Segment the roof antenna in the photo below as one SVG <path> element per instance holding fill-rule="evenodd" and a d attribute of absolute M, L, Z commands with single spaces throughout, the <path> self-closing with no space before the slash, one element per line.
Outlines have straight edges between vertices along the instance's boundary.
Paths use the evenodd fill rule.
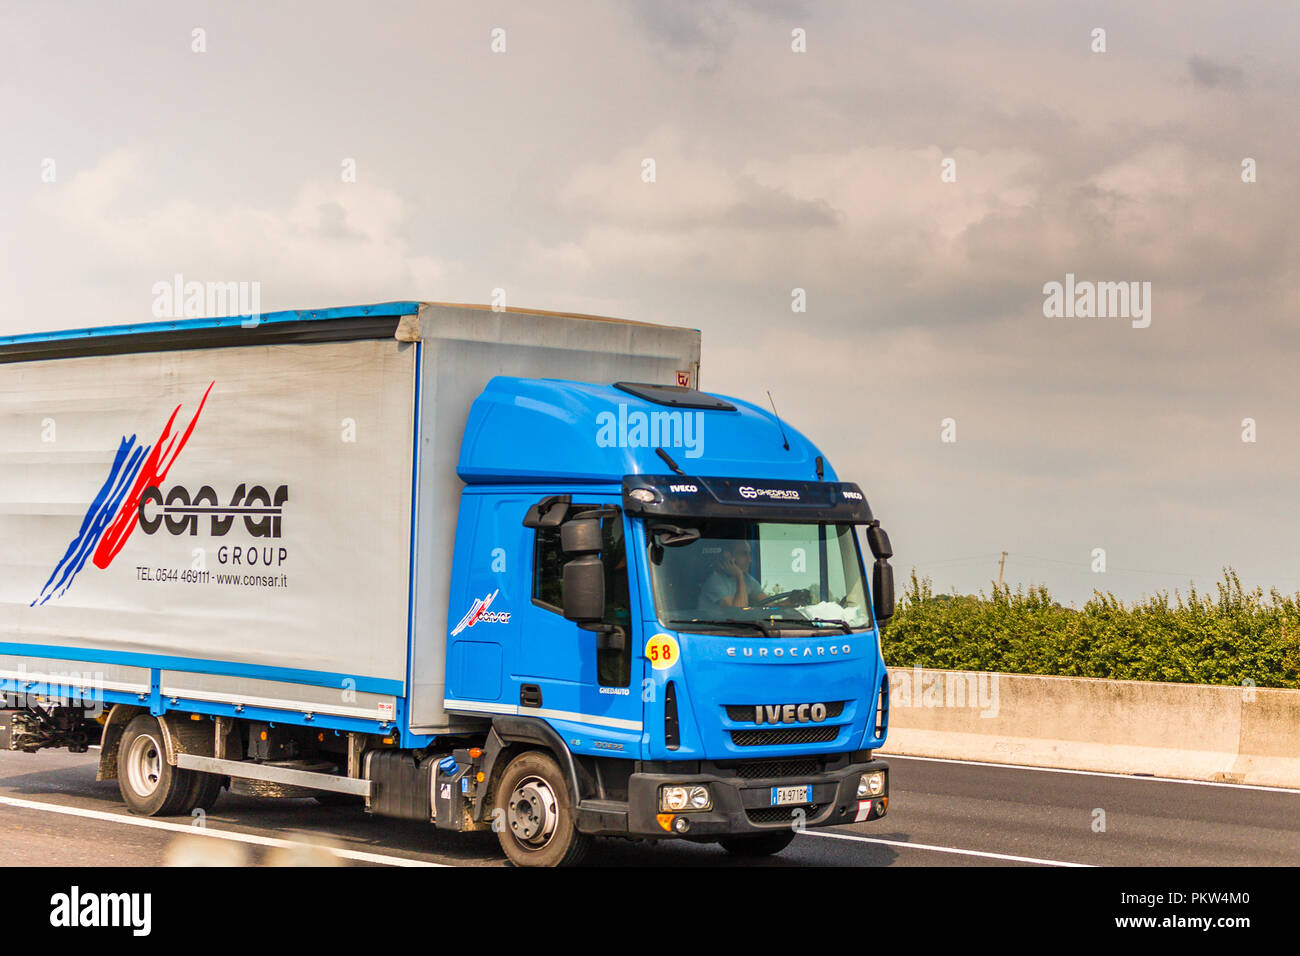
<path fill-rule="evenodd" d="M 767 393 L 770 402 L 782 436 L 784 450 L 789 451 L 790 449 L 780 418 L 771 395 L 770 390 L 768 390 Z"/>
<path fill-rule="evenodd" d="M 685 477 L 685 473 L 661 446 L 655 449 L 660 458 L 677 474 Z"/>
<path fill-rule="evenodd" d="M 815 459 L 815 468 L 818 481 L 824 481 L 824 464 L 823 457 L 819 455 Z"/>

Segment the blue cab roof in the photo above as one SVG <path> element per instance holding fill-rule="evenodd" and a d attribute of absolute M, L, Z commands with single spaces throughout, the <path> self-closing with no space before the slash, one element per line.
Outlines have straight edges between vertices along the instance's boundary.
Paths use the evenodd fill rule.
<path fill-rule="evenodd" d="M 687 475 L 743 478 L 760 476 L 778 480 L 816 480 L 815 460 L 822 452 L 790 424 L 755 405 L 723 395 L 736 409 L 732 411 L 669 406 L 650 401 L 613 386 L 562 380 L 499 376 L 492 378 L 472 406 L 462 442 L 457 474 L 468 484 L 569 481 L 596 483 L 620 482 L 628 474 L 666 474 L 668 467 L 655 451 L 661 446 Z M 839 480 L 826 462 L 825 479 Z M 790 450 L 784 449 L 782 427 Z"/>

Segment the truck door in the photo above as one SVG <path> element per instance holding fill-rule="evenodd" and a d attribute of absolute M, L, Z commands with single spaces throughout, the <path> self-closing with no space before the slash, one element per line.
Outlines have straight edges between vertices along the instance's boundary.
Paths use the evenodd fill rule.
<path fill-rule="evenodd" d="M 562 569 L 568 558 L 561 549 L 559 528 L 524 529 L 531 539 L 526 548 L 532 555 L 532 602 L 522 609 L 518 659 L 519 714 L 542 716 L 551 723 L 574 752 L 640 758 L 642 707 L 640 691 L 643 666 L 632 624 L 635 619 L 628 573 L 628 556 L 625 544 L 625 517 L 620 513 L 602 520 L 602 560 L 605 570 L 605 623 L 618 630 L 607 636 L 581 628 L 562 616 Z M 615 502 L 594 497 L 574 501 L 569 514 Z"/>

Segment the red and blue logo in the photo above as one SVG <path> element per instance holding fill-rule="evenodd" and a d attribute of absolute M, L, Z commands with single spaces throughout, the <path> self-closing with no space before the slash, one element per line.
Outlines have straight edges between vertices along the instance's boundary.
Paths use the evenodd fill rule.
<path fill-rule="evenodd" d="M 158 440 L 152 445 L 137 445 L 137 435 L 122 438 L 106 479 L 87 512 L 78 532 L 32 606 L 42 605 L 66 593 L 88 559 L 101 570 L 109 567 L 128 541 L 137 524 L 141 499 L 149 488 L 159 486 L 191 436 L 215 382 L 211 382 L 184 432 L 172 431 L 182 407 L 178 404 L 164 426 Z"/>
<path fill-rule="evenodd" d="M 476 598 L 469 611 L 465 614 L 450 634 L 455 637 L 467 628 L 472 627 L 481 622 L 490 623 L 509 623 L 511 615 L 509 611 L 501 611 L 495 612 L 488 610 L 499 593 L 499 589 L 494 591 L 482 598 Z"/>

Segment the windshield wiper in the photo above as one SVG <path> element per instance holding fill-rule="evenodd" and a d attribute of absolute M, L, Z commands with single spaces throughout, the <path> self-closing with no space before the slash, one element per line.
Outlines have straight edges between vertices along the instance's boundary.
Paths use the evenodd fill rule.
<path fill-rule="evenodd" d="M 672 625 L 700 625 L 708 627 L 717 627 L 726 625 L 756 628 L 766 637 L 772 637 L 771 630 L 764 621 L 752 620 L 726 619 L 719 620 L 682 619 L 677 619 L 665 622 Z"/>
<path fill-rule="evenodd" d="M 806 625 L 833 625 L 842 628 L 844 633 L 849 634 L 854 633 L 852 629 L 848 623 L 842 620 L 838 620 L 815 618 L 770 618 L 769 621 L 773 623 L 784 623 Z"/>

